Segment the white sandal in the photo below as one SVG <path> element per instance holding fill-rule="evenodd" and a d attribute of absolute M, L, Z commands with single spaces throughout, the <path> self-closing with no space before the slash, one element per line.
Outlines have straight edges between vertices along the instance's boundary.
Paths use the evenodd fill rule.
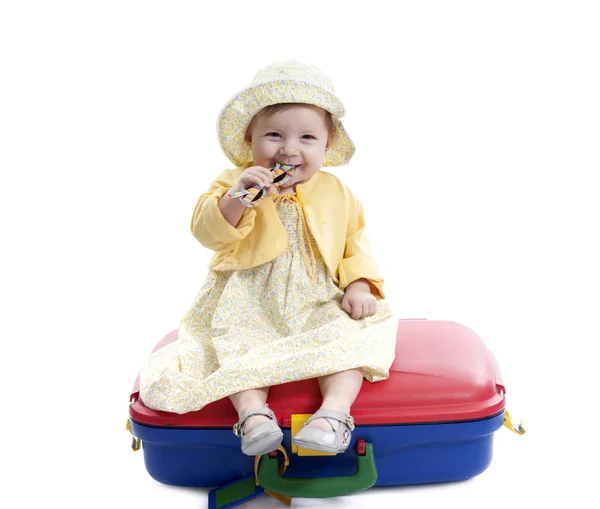
<path fill-rule="evenodd" d="M 249 411 L 234 425 L 233 430 L 234 434 L 241 439 L 241 449 L 244 454 L 252 456 L 262 455 L 278 449 L 282 442 L 283 438 L 283 433 L 278 425 L 276 417 L 272 410 L 266 405 L 264 407 Z M 262 415 L 267 416 L 270 420 L 259 425 L 252 429 L 249 433 L 245 434 L 244 429 L 247 420 L 254 415 Z"/>
<path fill-rule="evenodd" d="M 301 429 L 293 438 L 293 442 L 296 446 L 317 451 L 333 453 L 344 453 L 351 441 L 351 433 L 355 428 L 353 417 L 337 411 L 323 410 L 319 410 L 306 421 Z M 313 427 L 307 427 L 309 423 L 319 418 L 323 418 L 332 426 L 332 431 L 328 431 Z"/>

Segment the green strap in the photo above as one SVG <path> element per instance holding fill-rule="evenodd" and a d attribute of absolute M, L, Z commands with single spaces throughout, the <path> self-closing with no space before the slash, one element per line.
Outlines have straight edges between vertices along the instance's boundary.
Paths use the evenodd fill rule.
<path fill-rule="evenodd" d="M 313 498 L 322 498 L 342 496 L 358 492 L 372 487 L 377 480 L 377 471 L 374 458 L 372 444 L 367 443 L 365 456 L 357 456 L 357 470 L 353 475 L 344 477 L 304 478 L 287 478 L 281 477 L 277 458 L 272 458 L 267 454 L 262 457 L 258 471 L 258 481 L 264 489 L 292 497 Z"/>

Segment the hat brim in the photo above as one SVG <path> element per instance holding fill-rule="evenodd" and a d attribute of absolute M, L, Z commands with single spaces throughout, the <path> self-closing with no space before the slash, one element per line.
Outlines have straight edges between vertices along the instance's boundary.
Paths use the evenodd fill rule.
<path fill-rule="evenodd" d="M 328 91 L 309 83 L 293 80 L 278 80 L 248 87 L 229 100 L 220 113 L 217 123 L 217 131 L 219 142 L 226 156 L 238 167 L 252 160 L 251 149 L 245 141 L 245 132 L 252 119 L 259 111 L 268 106 L 283 103 L 298 103 L 315 105 L 331 113 L 334 117 L 336 125 L 336 132 L 331 146 L 325 154 L 323 166 L 342 166 L 348 163 L 355 151 L 355 147 L 339 118 L 343 116 L 345 112 L 344 106 L 336 96 Z"/>

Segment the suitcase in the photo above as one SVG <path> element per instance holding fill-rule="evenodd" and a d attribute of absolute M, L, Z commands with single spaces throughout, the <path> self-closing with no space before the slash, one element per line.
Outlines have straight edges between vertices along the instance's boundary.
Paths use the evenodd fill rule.
<path fill-rule="evenodd" d="M 335 456 L 297 449 L 290 440 L 304 420 L 319 408 L 321 400 L 317 379 L 288 383 L 271 388 L 268 403 L 276 415 L 284 434 L 282 450 L 256 460 L 241 453 L 239 440 L 231 431 L 238 418 L 228 398 L 213 403 L 196 412 L 176 414 L 148 409 L 139 397 L 137 379 L 130 399 L 128 428 L 134 436 L 134 449 L 138 448 L 141 439 L 146 469 L 155 480 L 170 485 L 194 487 L 222 487 L 210 493 L 212 508 L 227 508 L 259 495 L 265 490 L 274 495 L 317 497 L 344 495 L 374 486 L 407 485 L 465 480 L 483 472 L 491 462 L 493 449 L 493 434 L 504 424 L 517 433 L 524 434 L 524 428 L 513 426 L 505 409 L 505 390 L 500 371 L 493 355 L 474 331 L 456 322 L 412 319 L 398 321 L 396 357 L 387 380 L 372 384 L 366 381 L 352 409 L 356 425 L 349 448 L 345 453 Z M 155 350 L 177 339 L 177 331 L 172 331 L 156 345 Z"/>

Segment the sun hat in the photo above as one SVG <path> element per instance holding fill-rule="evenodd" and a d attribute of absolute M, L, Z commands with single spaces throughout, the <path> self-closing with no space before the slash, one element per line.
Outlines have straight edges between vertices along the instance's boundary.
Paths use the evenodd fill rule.
<path fill-rule="evenodd" d="M 268 106 L 281 103 L 300 103 L 318 106 L 332 114 L 336 128 L 336 132 L 331 146 L 325 154 L 323 166 L 341 166 L 347 164 L 354 153 L 355 147 L 345 130 L 339 118 L 345 114 L 345 109 L 341 101 L 336 97 L 332 83 L 321 70 L 314 66 L 293 60 L 276 62 L 259 70 L 248 88 L 243 90 L 230 99 L 220 112 L 217 123 L 217 132 L 220 145 L 226 156 L 238 167 L 252 160 L 251 149 L 245 141 L 245 132 L 252 119 L 259 111 Z"/>

